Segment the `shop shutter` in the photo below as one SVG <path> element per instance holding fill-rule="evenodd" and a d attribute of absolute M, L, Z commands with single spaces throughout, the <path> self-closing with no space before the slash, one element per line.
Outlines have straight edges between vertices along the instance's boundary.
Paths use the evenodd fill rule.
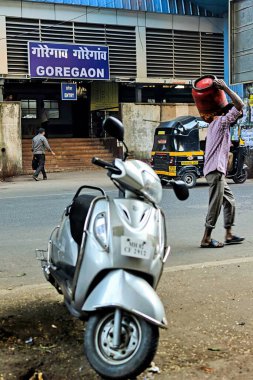
<path fill-rule="evenodd" d="M 109 46 L 110 56 L 110 71 L 111 77 L 121 77 L 134 78 L 136 75 L 136 46 L 135 27 L 88 24 L 65 22 L 62 23 L 50 21 L 11 18 L 7 18 L 6 22 L 7 36 L 8 68 L 10 76 L 28 76 L 28 66 L 27 41 L 33 41 L 68 43 L 103 45 Z"/>
<path fill-rule="evenodd" d="M 147 73 L 148 77 L 159 77 L 190 80 L 206 74 L 213 74 L 223 78 L 224 72 L 223 33 L 208 33 L 188 31 L 170 30 L 146 28 L 147 64 Z"/>

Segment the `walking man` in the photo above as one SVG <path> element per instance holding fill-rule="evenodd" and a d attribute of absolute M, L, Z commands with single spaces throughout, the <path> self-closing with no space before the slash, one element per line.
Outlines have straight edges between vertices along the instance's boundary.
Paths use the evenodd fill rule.
<path fill-rule="evenodd" d="M 220 248 L 224 246 L 223 243 L 211 238 L 212 231 L 215 227 L 217 220 L 223 204 L 224 212 L 225 244 L 240 243 L 245 239 L 232 234 L 232 227 L 234 223 L 235 211 L 235 199 L 230 189 L 225 180 L 227 169 L 228 159 L 231 141 L 230 136 L 230 126 L 234 124 L 238 118 L 242 115 L 243 103 L 239 96 L 230 89 L 223 80 L 216 79 L 213 84 L 218 88 L 224 90 L 234 103 L 229 104 L 220 112 L 220 116 L 214 116 L 214 117 L 208 128 L 206 143 L 205 155 L 204 174 L 209 186 L 209 203 L 208 212 L 206 218 L 204 234 L 201 243 L 201 248 Z"/>
<path fill-rule="evenodd" d="M 45 136 L 45 130 L 44 128 L 40 128 L 38 134 L 33 138 L 32 143 L 32 151 L 34 155 L 34 157 L 38 162 L 38 166 L 33 176 L 32 176 L 34 180 L 39 181 L 38 177 L 41 171 L 43 176 L 43 180 L 47 180 L 47 175 L 45 169 L 45 150 L 46 150 L 50 151 L 55 157 L 55 153 L 52 150 Z"/>

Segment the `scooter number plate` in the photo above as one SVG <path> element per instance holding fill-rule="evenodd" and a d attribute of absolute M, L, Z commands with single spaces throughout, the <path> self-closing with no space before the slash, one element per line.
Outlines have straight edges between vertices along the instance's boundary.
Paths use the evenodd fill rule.
<path fill-rule="evenodd" d="M 121 255 L 126 256 L 142 259 L 149 259 L 151 256 L 153 250 L 150 242 L 148 242 L 137 239 L 129 238 L 131 237 L 122 236 L 121 239 Z"/>

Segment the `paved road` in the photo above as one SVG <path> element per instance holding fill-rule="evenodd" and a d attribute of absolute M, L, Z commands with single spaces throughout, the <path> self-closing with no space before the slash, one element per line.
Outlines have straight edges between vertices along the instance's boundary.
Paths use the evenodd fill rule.
<path fill-rule="evenodd" d="M 0 225 L 0 258 L 1 262 L 0 275 L 0 287 L 6 288 L 23 285 L 44 283 L 39 264 L 35 259 L 34 248 L 46 248 L 49 235 L 51 230 L 58 222 L 64 207 L 69 204 L 77 187 L 84 183 L 104 186 L 111 196 L 116 195 L 109 179 L 105 176 L 103 171 L 92 172 L 53 174 L 48 181 L 34 182 L 28 177 L 20 177 L 10 182 L 0 183 L 0 208 L 1 212 Z M 199 248 L 207 206 L 208 194 L 208 188 L 204 181 L 200 181 L 197 187 L 191 190 L 189 199 L 184 202 L 177 201 L 172 189 L 164 189 L 162 205 L 167 217 L 167 233 L 172 253 L 166 265 L 170 267 L 176 266 L 228 260 L 240 257 L 248 257 L 253 256 L 253 238 L 252 234 L 253 214 L 252 194 L 253 180 L 248 180 L 246 184 L 240 185 L 230 184 L 237 200 L 237 222 L 235 232 L 246 237 L 245 244 L 227 247 L 217 250 L 204 250 Z M 214 235 L 214 238 L 223 239 L 222 217 L 221 217 Z"/>

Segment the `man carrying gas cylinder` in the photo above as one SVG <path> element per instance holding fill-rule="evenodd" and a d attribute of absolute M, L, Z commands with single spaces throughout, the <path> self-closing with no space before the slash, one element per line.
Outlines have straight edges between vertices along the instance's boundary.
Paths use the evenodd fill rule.
<path fill-rule="evenodd" d="M 224 212 L 225 244 L 233 244 L 242 242 L 245 238 L 234 235 L 232 231 L 232 226 L 234 225 L 235 211 L 235 199 L 225 179 L 231 142 L 230 135 L 230 128 L 242 114 L 242 110 L 244 105 L 240 97 L 228 87 L 224 81 L 219 79 L 215 78 L 212 84 L 215 94 L 217 100 L 217 91 L 222 91 L 225 100 L 225 93 L 230 97 L 233 103 L 226 104 L 215 112 L 204 115 L 203 112 L 199 112 L 203 118 L 210 123 L 207 133 L 205 153 L 204 174 L 209 186 L 209 204 L 205 224 L 205 229 L 203 237 L 201 241 L 201 248 L 220 248 L 225 247 L 223 243 L 216 240 L 211 237 L 213 229 L 214 229 L 222 207 L 223 205 Z M 193 91 L 193 96 L 197 107 L 199 110 L 197 97 Z"/>

